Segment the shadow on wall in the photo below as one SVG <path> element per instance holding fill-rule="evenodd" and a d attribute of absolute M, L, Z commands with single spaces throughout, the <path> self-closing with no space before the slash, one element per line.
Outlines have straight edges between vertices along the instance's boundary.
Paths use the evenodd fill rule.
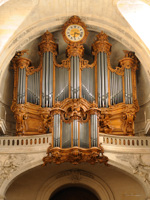
<path fill-rule="evenodd" d="M 52 195 L 49 200 L 75 200 L 79 199 L 77 200 L 98 200 L 98 199 L 95 194 L 88 190 L 84 188 L 80 187 L 69 187 L 61 189 L 60 189 L 55 192 Z"/>

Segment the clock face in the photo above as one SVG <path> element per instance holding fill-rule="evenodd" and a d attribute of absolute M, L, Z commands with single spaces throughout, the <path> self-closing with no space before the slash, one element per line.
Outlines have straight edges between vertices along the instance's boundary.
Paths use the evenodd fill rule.
<path fill-rule="evenodd" d="M 71 24 L 73 25 L 68 26 L 65 32 L 65 34 L 68 40 L 72 41 L 73 42 L 78 42 L 82 40 L 85 34 L 85 32 L 82 26 L 75 24 Z"/>

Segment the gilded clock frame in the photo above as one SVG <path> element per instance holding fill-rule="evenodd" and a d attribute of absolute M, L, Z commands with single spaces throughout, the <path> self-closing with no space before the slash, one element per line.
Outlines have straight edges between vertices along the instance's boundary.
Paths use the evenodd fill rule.
<path fill-rule="evenodd" d="M 73 16 L 63 25 L 62 32 L 63 38 L 66 43 L 70 45 L 74 44 L 78 44 L 79 45 L 85 43 L 88 35 L 89 34 L 87 30 L 87 27 L 81 20 L 78 16 Z M 83 28 L 84 32 L 84 37 L 79 41 L 73 41 L 69 40 L 66 36 L 66 29 L 71 25 L 76 25 L 74 24 L 81 26 Z"/>

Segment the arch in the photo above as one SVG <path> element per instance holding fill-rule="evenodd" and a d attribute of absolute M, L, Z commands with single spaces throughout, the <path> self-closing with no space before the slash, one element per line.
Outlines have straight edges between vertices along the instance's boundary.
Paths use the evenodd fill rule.
<path fill-rule="evenodd" d="M 89 189 L 78 185 L 79 186 L 69 186 L 69 185 L 66 187 L 60 188 L 52 194 L 50 198 L 49 199 L 49 200 L 53 200 L 64 199 L 67 197 L 68 199 L 72 198 L 70 199 L 75 199 L 75 200 L 79 198 L 91 200 L 99 200 L 94 192 Z"/>
<path fill-rule="evenodd" d="M 98 198 L 98 199 L 105 200 L 114 200 L 114 196 L 111 190 L 105 182 L 101 179 L 88 172 L 80 170 L 67 170 L 69 171 L 64 171 L 48 179 L 45 183 L 40 189 L 37 195 L 37 196 L 36 200 L 43 200 L 41 199 L 49 200 L 49 198 L 54 192 L 55 191 L 60 188 L 68 185 L 71 186 L 81 186 L 89 189 L 95 193 Z"/>
<path fill-rule="evenodd" d="M 49 199 L 50 195 L 51 194 L 57 189 L 64 185 L 71 184 L 81 184 L 81 185 L 91 189 L 92 190 L 103 200 L 103 198 L 106 200 L 108 199 L 113 200 L 114 198 L 113 194 L 110 188 L 109 187 L 102 179 L 95 175 L 90 172 L 84 171 L 80 169 L 75 169 L 75 170 L 71 168 L 70 170 L 61 172 L 56 175 L 52 176 L 40 187 L 36 200 L 40 200 L 45 198 Z M 42 162 L 38 155 L 38 160 L 36 159 L 30 158 L 30 162 L 26 162 L 27 164 L 22 166 L 17 170 L 11 174 L 11 176 L 7 179 L 5 179 L 5 180 L 1 186 L 1 190 L 0 195 L 4 197 L 9 187 L 18 176 L 29 170 L 39 166 L 40 165 L 42 165 Z M 127 167 L 126 165 L 120 164 L 121 163 L 110 159 L 109 164 L 113 166 L 120 171 L 121 171 L 126 174 L 140 184 L 142 189 L 144 189 L 146 197 L 150 195 L 150 193 L 149 188 L 146 183 L 135 174 L 132 173 L 131 168 Z M 98 189 L 94 189 L 97 187 L 98 185 Z"/>

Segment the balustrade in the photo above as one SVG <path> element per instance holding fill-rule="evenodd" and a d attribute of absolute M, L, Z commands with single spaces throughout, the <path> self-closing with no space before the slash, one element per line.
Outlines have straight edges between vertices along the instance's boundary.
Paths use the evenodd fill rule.
<path fill-rule="evenodd" d="M 145 137 L 131 136 L 130 137 L 126 136 L 117 136 L 102 134 L 100 132 L 99 137 L 99 143 L 102 143 L 104 145 L 108 145 L 120 147 L 124 146 L 125 147 L 131 147 L 135 148 L 140 147 L 150 147 L 150 139 L 149 137 Z"/>
<path fill-rule="evenodd" d="M 36 146 L 49 145 L 52 141 L 52 134 L 47 134 L 43 135 L 27 136 L 4 136 L 0 137 L 0 148 L 4 148 L 17 147 L 25 147 Z"/>

